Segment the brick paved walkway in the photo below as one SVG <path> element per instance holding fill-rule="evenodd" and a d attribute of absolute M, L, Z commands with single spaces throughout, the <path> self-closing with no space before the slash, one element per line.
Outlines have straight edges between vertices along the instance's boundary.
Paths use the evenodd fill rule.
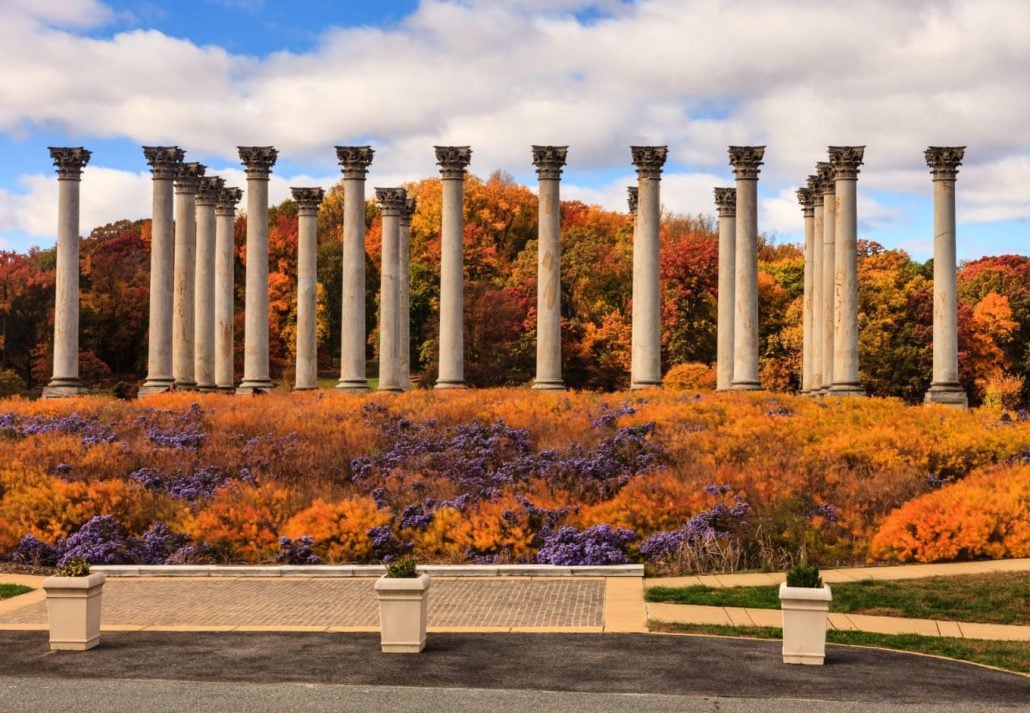
<path fill-rule="evenodd" d="M 379 630 L 378 610 L 373 587 L 375 579 L 355 578 L 319 579 L 199 578 L 112 578 L 104 585 L 103 624 L 104 630 L 159 629 L 206 629 Z M 429 627 L 438 630 L 530 630 L 601 631 L 604 622 L 605 582 L 602 578 L 527 579 L 433 578 L 429 608 Z M 0 613 L 0 628 L 45 628 L 47 623 L 46 602 L 40 600 Z"/>

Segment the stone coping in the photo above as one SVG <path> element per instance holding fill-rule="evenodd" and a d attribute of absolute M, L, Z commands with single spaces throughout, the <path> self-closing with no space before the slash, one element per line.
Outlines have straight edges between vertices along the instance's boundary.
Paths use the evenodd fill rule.
<path fill-rule="evenodd" d="M 385 574 L 385 565 L 126 565 L 94 565 L 90 570 L 112 577 L 378 577 Z M 521 565 L 457 565 L 428 564 L 417 567 L 420 572 L 443 577 L 644 577 L 644 567 L 639 564 L 600 566 L 566 566 L 525 564 Z"/>

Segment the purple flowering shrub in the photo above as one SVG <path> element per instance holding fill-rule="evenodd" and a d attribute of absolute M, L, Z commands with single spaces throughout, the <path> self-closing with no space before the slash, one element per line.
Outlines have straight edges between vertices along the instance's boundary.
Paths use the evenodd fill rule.
<path fill-rule="evenodd" d="M 75 412 L 65 416 L 46 417 L 38 416 L 16 416 L 10 413 L 0 414 L 0 436 L 11 439 L 16 439 L 55 433 L 65 435 L 79 436 L 84 448 L 101 444 L 113 443 L 119 440 L 109 425 L 103 423 L 95 416 L 84 417 Z"/>
<path fill-rule="evenodd" d="M 155 492 L 165 493 L 174 498 L 190 502 L 210 498 L 218 488 L 230 482 L 231 478 L 217 466 L 206 466 L 187 471 L 178 470 L 171 474 L 167 474 L 156 468 L 146 467 L 138 469 L 129 474 L 129 479 L 137 482 L 145 488 Z M 244 473 L 240 480 L 244 482 L 253 482 L 248 473 Z"/>
<path fill-rule="evenodd" d="M 16 547 L 5 555 L 3 559 L 20 564 L 39 566 L 56 566 L 60 555 L 57 549 L 31 535 L 24 535 Z"/>
<path fill-rule="evenodd" d="M 302 536 L 292 539 L 284 536 L 279 538 L 278 551 L 275 557 L 275 562 L 281 564 L 298 565 L 319 564 L 320 560 L 313 550 L 314 543 L 312 538 L 308 536 Z"/>
<path fill-rule="evenodd" d="M 628 546 L 637 539 L 632 531 L 621 528 L 614 529 L 603 524 L 580 531 L 575 528 L 567 526 L 543 535 L 543 542 L 537 553 L 537 563 L 569 566 L 584 565 L 612 565 L 623 564 L 628 561 Z"/>
<path fill-rule="evenodd" d="M 138 419 L 150 443 L 157 447 L 188 451 L 195 451 L 203 445 L 207 437 L 204 421 L 204 412 L 199 404 L 194 403 L 185 411 L 161 410 L 149 409 Z"/>
<path fill-rule="evenodd" d="M 727 484 L 721 485 L 704 486 L 705 493 L 713 497 L 733 495 L 733 503 L 718 502 L 708 509 L 698 513 L 686 521 L 682 527 L 674 531 L 657 533 L 642 542 L 639 549 L 641 557 L 648 563 L 662 570 L 674 564 L 687 565 L 687 569 L 725 568 L 728 563 L 719 561 L 729 556 L 736 557 L 739 553 L 728 540 L 737 533 L 750 510 L 749 504 Z"/>

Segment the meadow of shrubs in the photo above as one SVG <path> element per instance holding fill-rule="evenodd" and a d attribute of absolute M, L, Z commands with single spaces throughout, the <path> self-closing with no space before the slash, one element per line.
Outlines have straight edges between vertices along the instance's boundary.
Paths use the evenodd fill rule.
<path fill-rule="evenodd" d="M 908 405 L 893 399 L 820 400 L 769 393 L 718 394 L 670 389 L 636 394 L 538 393 L 520 389 L 360 396 L 325 391 L 242 398 L 177 392 L 131 402 L 101 396 L 54 401 L 0 400 L 0 556 L 10 561 L 50 565 L 81 555 L 93 563 L 278 562 L 293 563 L 380 562 L 411 552 L 422 561 L 593 564 L 644 562 L 656 573 L 782 568 L 802 559 L 824 565 L 873 561 L 923 561 L 1030 556 L 1030 426 L 1025 413 Z"/>

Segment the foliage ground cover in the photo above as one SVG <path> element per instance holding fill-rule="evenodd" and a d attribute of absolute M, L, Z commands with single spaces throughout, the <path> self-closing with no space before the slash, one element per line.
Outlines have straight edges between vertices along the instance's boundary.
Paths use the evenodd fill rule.
<path fill-rule="evenodd" d="M 870 560 L 923 561 L 1030 556 L 1030 422 L 992 409 L 961 411 L 938 406 L 912 407 L 893 399 L 816 400 L 768 393 L 713 394 L 671 389 L 634 394 L 540 393 L 514 388 L 444 393 L 422 390 L 399 395 L 356 395 L 321 391 L 248 398 L 178 392 L 132 402 L 95 396 L 56 401 L 4 400 L 0 411 L 0 554 L 24 565 L 59 565 L 79 555 L 96 564 L 124 562 L 378 562 L 411 554 L 424 562 L 547 562 L 557 564 L 615 564 L 641 560 L 654 573 L 784 569 L 802 560 L 829 566 Z"/>
<path fill-rule="evenodd" d="M 32 591 L 31 587 L 21 585 L 0 583 L 0 600 L 14 597 Z"/>
<path fill-rule="evenodd" d="M 1030 672 L 1030 642 L 1016 641 L 998 641 L 943 637 L 933 637 L 910 634 L 894 635 L 855 631 L 827 630 L 827 643 L 884 648 L 939 656 L 976 663 L 1025 674 Z M 648 624 L 651 631 L 699 635 L 724 636 L 777 640 L 782 638 L 782 629 L 774 627 L 752 627 L 721 625 L 667 623 L 653 620 Z"/>
<path fill-rule="evenodd" d="M 1030 625 L 1030 573 L 998 573 L 994 574 L 889 581 L 873 580 L 832 584 L 833 598 L 830 608 L 832 612 L 1013 625 Z M 718 588 L 702 586 L 681 588 L 653 587 L 645 592 L 646 601 L 685 604 L 776 609 L 780 608 L 777 586 L 761 586 Z"/>

